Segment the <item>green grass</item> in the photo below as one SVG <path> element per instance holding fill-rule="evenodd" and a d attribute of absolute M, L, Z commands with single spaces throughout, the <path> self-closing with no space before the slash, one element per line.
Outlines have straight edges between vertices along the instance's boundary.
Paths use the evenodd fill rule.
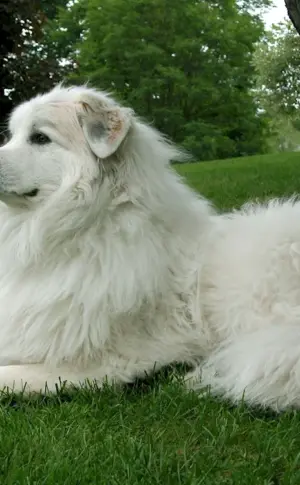
<path fill-rule="evenodd" d="M 300 193 L 300 153 L 295 153 L 268 155 L 204 163 L 176 165 L 177 171 L 186 177 L 190 185 L 215 203 L 220 209 L 226 209 L 239 206 L 249 199 L 258 199 L 263 200 L 272 196 L 288 196 L 296 193 Z"/>
<path fill-rule="evenodd" d="M 0 484 L 53 485 L 59 484 L 132 485 L 212 485 L 216 484 L 257 485 L 300 485 L 300 413 L 292 412 L 278 416 L 249 409 L 241 405 L 236 408 L 208 397 L 200 400 L 193 392 L 186 392 L 180 382 L 172 383 L 164 372 L 150 382 L 120 391 L 109 388 L 96 392 L 86 391 L 46 399 L 40 398 L 27 402 L 20 397 L 8 398 L 0 407 Z M 186 176 L 190 184 L 215 202 L 221 209 L 240 205 L 249 198 L 265 198 L 271 196 L 289 195 L 300 191 L 300 154 L 281 155 L 247 158 L 237 160 L 177 166 L 178 171 Z"/>

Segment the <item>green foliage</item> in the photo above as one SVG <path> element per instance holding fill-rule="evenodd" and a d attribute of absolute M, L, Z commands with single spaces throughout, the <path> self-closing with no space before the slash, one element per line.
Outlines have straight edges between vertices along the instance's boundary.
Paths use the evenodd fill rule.
<path fill-rule="evenodd" d="M 263 152 L 267 149 L 268 117 L 258 111 L 253 95 L 254 71 L 252 60 L 255 44 L 263 32 L 263 25 L 257 14 L 258 1 L 214 0 L 102 0 L 100 5 L 98 0 L 55 0 L 50 3 L 45 0 L 13 0 L 6 2 L 0 1 L 4 6 L 2 21 L 5 36 L 0 43 L 2 94 L 0 104 L 2 120 L 13 105 L 40 92 L 48 90 L 56 83 L 68 77 L 70 82 L 80 83 L 88 81 L 99 88 L 112 91 L 115 95 L 179 144 L 192 152 L 197 159 L 213 159 Z M 259 8 L 265 8 L 271 1 L 265 0 L 259 3 Z M 5 97 L 4 88 L 10 95 Z"/>
<path fill-rule="evenodd" d="M 57 7 L 54 15 L 47 19 L 43 39 L 43 43 L 46 47 L 48 55 L 56 59 L 63 60 L 60 64 L 60 73 L 62 78 L 65 78 L 77 68 L 76 57 L 77 52 L 76 45 L 80 43 L 83 35 L 86 23 L 85 21 L 87 0 L 74 1 L 70 2 L 66 0 L 60 0 L 61 5 Z M 47 9 L 50 5 L 54 5 L 49 3 Z"/>
<path fill-rule="evenodd" d="M 247 11 L 255 12 L 257 15 L 258 11 L 260 13 L 264 12 L 270 7 L 274 4 L 273 0 L 239 0 L 239 4 L 241 8 Z"/>
<path fill-rule="evenodd" d="M 69 80 L 79 83 L 89 80 L 95 86 L 114 92 L 118 97 L 178 143 L 191 150 L 198 159 L 209 159 L 263 152 L 266 148 L 264 140 L 267 128 L 266 119 L 257 113 L 257 107 L 251 93 L 254 72 L 251 61 L 255 43 L 263 33 L 263 26 L 257 15 L 253 15 L 233 0 L 220 1 L 168 0 L 102 0 L 100 5 L 98 0 L 79 0 L 62 13 L 57 21 L 66 31 L 57 30 L 56 41 L 66 48 L 64 57 L 77 68 Z M 81 22 L 77 22 L 79 13 Z M 247 8 L 253 4 L 248 2 Z"/>
<path fill-rule="evenodd" d="M 2 28 L 2 34 L 0 42 L 0 76 L 1 80 L 0 97 L 0 116 L 3 121 L 13 106 L 19 102 L 37 93 L 48 89 L 61 79 L 63 70 L 56 54 L 53 50 L 48 34 L 50 33 L 50 23 L 57 13 L 58 7 L 65 7 L 68 0 L 55 0 L 50 3 L 42 0 L 0 0 L 0 20 Z"/>
<path fill-rule="evenodd" d="M 300 36 L 289 22 L 285 22 L 273 26 L 272 30 L 268 32 L 258 45 L 255 52 L 254 58 L 254 62 L 257 72 L 257 82 L 262 91 L 262 100 L 265 106 L 271 105 L 279 111 L 285 114 L 293 115 L 298 110 L 300 103 L 300 86 L 299 82 L 300 72 Z"/>
<path fill-rule="evenodd" d="M 14 52 L 16 53 L 24 46 L 24 42 L 27 36 L 22 36 L 22 27 L 29 36 L 33 28 L 37 28 L 38 24 L 32 25 L 33 10 L 31 0 L 26 0 L 22 1 L 16 0 L 12 0 L 8 3 L 7 0 L 0 0 L 0 20 L 2 32 L 0 43 L 0 77 L 1 81 L 0 94 L 0 111 L 2 119 L 8 113 L 12 106 L 11 100 L 5 95 L 5 88 L 11 87 L 12 80 L 12 76 L 6 65 L 9 57 Z"/>
<path fill-rule="evenodd" d="M 300 87 L 299 83 L 300 69 L 300 37 L 289 22 L 285 22 L 273 26 L 271 31 L 267 32 L 265 36 L 257 46 L 253 59 L 257 74 L 256 79 L 256 95 L 260 104 L 270 119 L 270 127 L 273 135 L 270 139 L 271 148 L 289 151 L 294 149 L 300 145 L 300 119 L 299 115 L 300 99 Z"/>

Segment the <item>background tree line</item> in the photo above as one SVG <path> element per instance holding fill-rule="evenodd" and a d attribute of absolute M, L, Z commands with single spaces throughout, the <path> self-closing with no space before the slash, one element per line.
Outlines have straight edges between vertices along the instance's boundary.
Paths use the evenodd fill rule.
<path fill-rule="evenodd" d="M 300 68 L 300 37 L 287 25 L 266 33 L 261 16 L 264 9 L 270 5 L 270 0 L 103 0 L 52 0 L 0 0 L 0 17 L 3 33 L 0 43 L 0 59 L 1 85 L 0 110 L 1 122 L 5 121 L 11 108 L 20 101 L 50 88 L 62 79 L 76 84 L 89 81 L 91 85 L 110 91 L 119 99 L 135 109 L 137 113 L 194 154 L 196 160 L 207 160 L 261 153 L 284 146 L 279 134 L 290 124 L 296 139 L 300 125 L 297 115 L 299 84 L 295 92 L 294 87 Z"/>

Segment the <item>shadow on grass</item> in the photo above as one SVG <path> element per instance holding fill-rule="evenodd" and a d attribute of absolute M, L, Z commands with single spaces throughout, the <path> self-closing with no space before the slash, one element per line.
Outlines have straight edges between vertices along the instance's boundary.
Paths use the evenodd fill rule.
<path fill-rule="evenodd" d="M 183 390 L 183 376 L 191 369 L 188 365 L 182 364 L 175 364 L 163 368 L 156 372 L 142 379 L 136 379 L 134 382 L 126 384 L 121 388 L 118 386 L 112 386 L 106 383 L 100 388 L 95 382 L 90 382 L 81 388 L 65 389 L 63 382 L 57 389 L 56 393 L 47 395 L 37 394 L 33 394 L 28 397 L 24 394 L 20 393 L 16 394 L 3 391 L 0 398 L 0 405 L 2 409 L 13 410 L 26 412 L 27 408 L 56 407 L 67 403 L 90 404 L 105 398 L 112 405 L 116 404 L 121 401 L 134 402 L 138 401 L 148 395 L 157 395 L 167 389 L 179 387 Z M 221 406 L 230 413 L 244 415 L 250 420 L 275 421 L 279 419 L 282 414 L 295 416 L 296 411 L 290 411 L 283 413 L 277 413 L 273 410 L 256 407 L 255 408 L 248 406 L 244 401 L 236 405 L 227 400 L 216 398 L 212 396 L 208 392 L 206 396 L 198 400 L 199 406 L 210 403 L 214 406 Z"/>

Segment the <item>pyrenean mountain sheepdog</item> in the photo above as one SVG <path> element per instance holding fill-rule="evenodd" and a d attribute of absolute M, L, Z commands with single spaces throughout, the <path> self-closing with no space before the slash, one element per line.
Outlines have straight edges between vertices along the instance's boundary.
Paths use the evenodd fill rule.
<path fill-rule="evenodd" d="M 182 157 L 181 153 L 152 128 L 139 120 L 131 110 L 120 106 L 105 94 L 85 87 L 65 88 L 60 86 L 19 106 L 12 113 L 9 123 L 10 139 L 0 150 L 0 241 L 0 388 L 30 391 L 54 391 L 61 380 L 72 387 L 87 381 L 125 383 L 172 362 L 201 363 L 187 378 L 187 385 L 197 389 L 209 385 L 213 393 L 237 400 L 243 397 L 250 403 L 281 409 L 300 406 L 300 204 L 294 201 L 273 202 L 266 206 L 249 206 L 233 214 L 217 215 L 207 202 L 186 186 L 169 166 L 169 162 Z"/>

